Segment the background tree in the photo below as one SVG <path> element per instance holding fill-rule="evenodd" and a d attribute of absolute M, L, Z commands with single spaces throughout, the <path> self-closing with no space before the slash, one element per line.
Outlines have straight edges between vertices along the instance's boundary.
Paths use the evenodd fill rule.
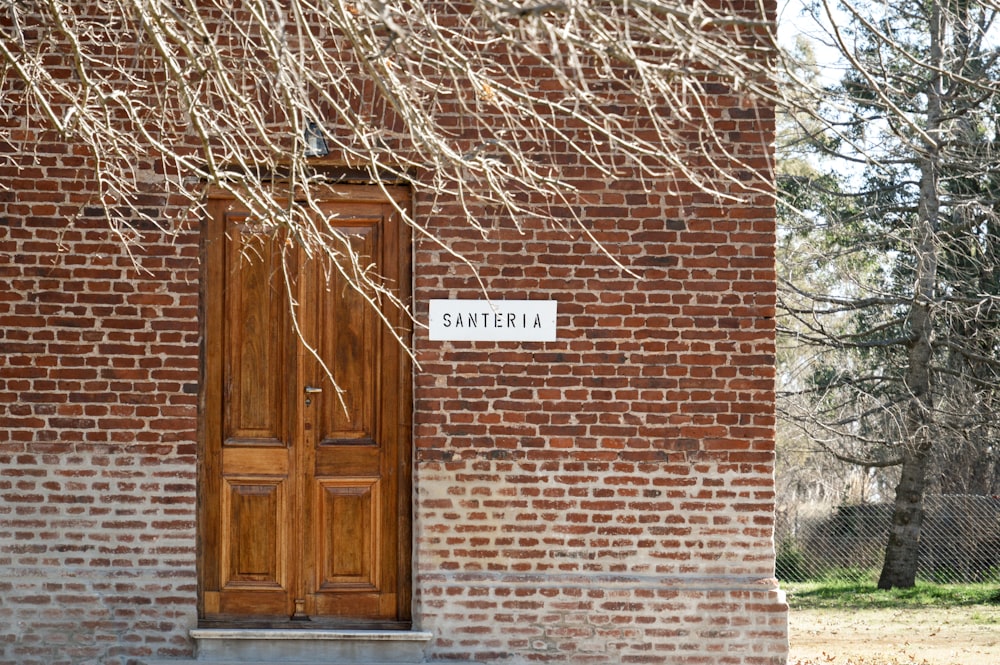
<path fill-rule="evenodd" d="M 797 147 L 809 146 L 811 170 L 781 176 L 785 245 L 781 306 L 784 338 L 807 363 L 784 373 L 788 383 L 781 409 L 787 421 L 801 426 L 813 440 L 841 460 L 868 468 L 899 467 L 892 524 L 879 588 L 905 587 L 914 585 L 924 494 L 928 488 L 995 487 L 995 433 L 991 413 L 999 378 L 997 258 L 997 114 L 1000 98 L 995 3 L 959 0 L 914 0 L 885 4 L 837 3 L 822 1 L 809 9 L 828 29 L 828 38 L 847 66 L 836 84 L 813 87 L 821 92 L 810 103 L 800 98 L 790 112 L 798 120 Z M 948 459 L 962 454 L 962 467 L 949 466 Z"/>

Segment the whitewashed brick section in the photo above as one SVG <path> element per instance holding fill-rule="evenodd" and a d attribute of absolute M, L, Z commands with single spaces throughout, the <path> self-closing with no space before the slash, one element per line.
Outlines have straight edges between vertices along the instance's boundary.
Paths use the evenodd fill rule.
<path fill-rule="evenodd" d="M 758 489 L 727 490 L 733 480 L 753 485 L 734 471 L 696 474 L 701 479 L 690 486 L 663 490 L 662 465 L 645 464 L 645 475 L 626 470 L 633 482 L 619 483 L 623 469 L 604 463 L 585 465 L 590 471 L 566 473 L 559 463 L 472 462 L 425 465 L 418 492 L 418 614 L 421 624 L 441 637 L 431 646 L 435 657 L 509 663 L 552 662 L 593 663 L 730 663 L 743 665 L 784 663 L 786 648 L 785 603 L 771 575 L 773 560 L 767 525 L 754 524 L 762 503 L 767 506 L 769 479 L 762 478 Z"/>

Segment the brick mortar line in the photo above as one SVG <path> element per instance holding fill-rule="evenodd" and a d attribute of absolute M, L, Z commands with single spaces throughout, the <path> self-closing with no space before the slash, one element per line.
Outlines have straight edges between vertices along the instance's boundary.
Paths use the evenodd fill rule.
<path fill-rule="evenodd" d="M 493 586 L 522 586 L 528 584 L 536 588 L 557 589 L 588 589 L 599 583 L 603 588 L 611 587 L 615 589 L 655 589 L 689 591 L 770 591 L 779 589 L 777 578 L 739 575 L 725 576 L 696 576 L 610 575 L 606 573 L 599 573 L 591 576 L 581 575 L 522 574 L 478 572 L 474 573 L 421 572 L 417 575 L 421 586 L 437 581 L 454 583 L 471 582 L 488 582 Z"/>

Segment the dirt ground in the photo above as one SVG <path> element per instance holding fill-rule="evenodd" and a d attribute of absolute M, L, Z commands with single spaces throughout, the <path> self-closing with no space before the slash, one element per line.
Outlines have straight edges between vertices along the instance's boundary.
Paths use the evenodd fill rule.
<path fill-rule="evenodd" d="M 789 619 L 790 643 L 789 665 L 1000 665 L 1000 606 L 972 606 L 959 608 L 922 610 L 791 610 Z"/>

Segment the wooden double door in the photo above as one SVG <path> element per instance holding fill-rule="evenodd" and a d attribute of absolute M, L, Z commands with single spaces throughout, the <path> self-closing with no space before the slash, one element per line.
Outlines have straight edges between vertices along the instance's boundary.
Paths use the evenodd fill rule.
<path fill-rule="evenodd" d="M 410 620 L 410 362 L 397 337 L 407 326 L 397 307 L 369 292 L 356 290 L 345 275 L 375 269 L 382 284 L 404 302 L 409 288 L 409 237 L 394 208 L 375 187 L 342 187 L 332 190 L 316 222 L 349 239 L 358 260 L 311 257 L 282 231 L 252 222 L 233 198 L 211 198 L 204 240 L 204 339 L 199 508 L 199 563 L 201 625 L 313 627 L 349 626 L 407 628 Z M 405 191 L 393 191 L 397 204 L 406 205 Z"/>

